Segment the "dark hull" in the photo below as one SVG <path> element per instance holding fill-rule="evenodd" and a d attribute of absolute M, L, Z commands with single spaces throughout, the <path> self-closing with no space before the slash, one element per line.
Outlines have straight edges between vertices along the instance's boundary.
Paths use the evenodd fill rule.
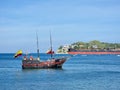
<path fill-rule="evenodd" d="M 120 54 L 120 51 L 102 51 L 104 52 L 100 51 L 71 51 L 67 53 L 70 54 L 94 54 L 99 55 L 104 54 L 102 55 L 107 54 Z"/>
<path fill-rule="evenodd" d="M 58 59 L 52 59 L 47 61 L 33 60 L 23 60 L 22 63 L 22 69 L 42 69 L 55 68 L 62 68 L 63 63 L 66 61 L 66 58 L 60 58 Z"/>

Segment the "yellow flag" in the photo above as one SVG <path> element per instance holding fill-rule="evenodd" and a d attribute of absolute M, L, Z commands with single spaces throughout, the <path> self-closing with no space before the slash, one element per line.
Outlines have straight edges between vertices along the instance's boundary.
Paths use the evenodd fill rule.
<path fill-rule="evenodd" d="M 19 50 L 19 52 L 18 50 L 14 56 L 14 58 L 18 58 L 17 57 L 22 55 L 22 50 Z"/>

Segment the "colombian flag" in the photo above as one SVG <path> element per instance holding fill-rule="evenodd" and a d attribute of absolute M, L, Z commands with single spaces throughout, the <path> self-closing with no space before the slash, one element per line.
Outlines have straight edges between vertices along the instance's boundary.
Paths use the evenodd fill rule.
<path fill-rule="evenodd" d="M 22 50 L 19 50 L 19 52 L 18 50 L 14 56 L 14 58 L 18 58 L 17 57 L 22 55 Z"/>

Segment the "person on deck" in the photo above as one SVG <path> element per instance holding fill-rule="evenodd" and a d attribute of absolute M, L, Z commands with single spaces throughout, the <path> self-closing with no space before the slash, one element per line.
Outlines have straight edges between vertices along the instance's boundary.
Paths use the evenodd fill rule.
<path fill-rule="evenodd" d="M 27 58 L 28 57 L 24 56 L 24 60 L 27 60 Z"/>
<path fill-rule="evenodd" d="M 30 56 L 30 60 L 33 60 L 33 58 L 34 57 Z"/>

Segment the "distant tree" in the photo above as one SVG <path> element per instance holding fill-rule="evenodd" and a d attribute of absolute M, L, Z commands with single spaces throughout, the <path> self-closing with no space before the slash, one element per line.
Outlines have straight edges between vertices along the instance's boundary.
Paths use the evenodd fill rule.
<path fill-rule="evenodd" d="M 62 44 L 58 49 L 62 49 L 63 48 Z"/>
<path fill-rule="evenodd" d="M 69 46 L 69 48 L 77 50 L 86 49 L 90 49 L 88 50 L 94 49 L 101 50 L 105 49 L 104 50 L 116 49 L 120 49 L 120 43 L 113 43 L 101 42 L 97 40 L 95 40 L 91 41 L 86 43 L 87 42 L 80 42 L 82 41 L 76 42 L 74 43 Z M 60 52 L 63 52 L 63 46 L 61 46 L 58 48 Z"/>

